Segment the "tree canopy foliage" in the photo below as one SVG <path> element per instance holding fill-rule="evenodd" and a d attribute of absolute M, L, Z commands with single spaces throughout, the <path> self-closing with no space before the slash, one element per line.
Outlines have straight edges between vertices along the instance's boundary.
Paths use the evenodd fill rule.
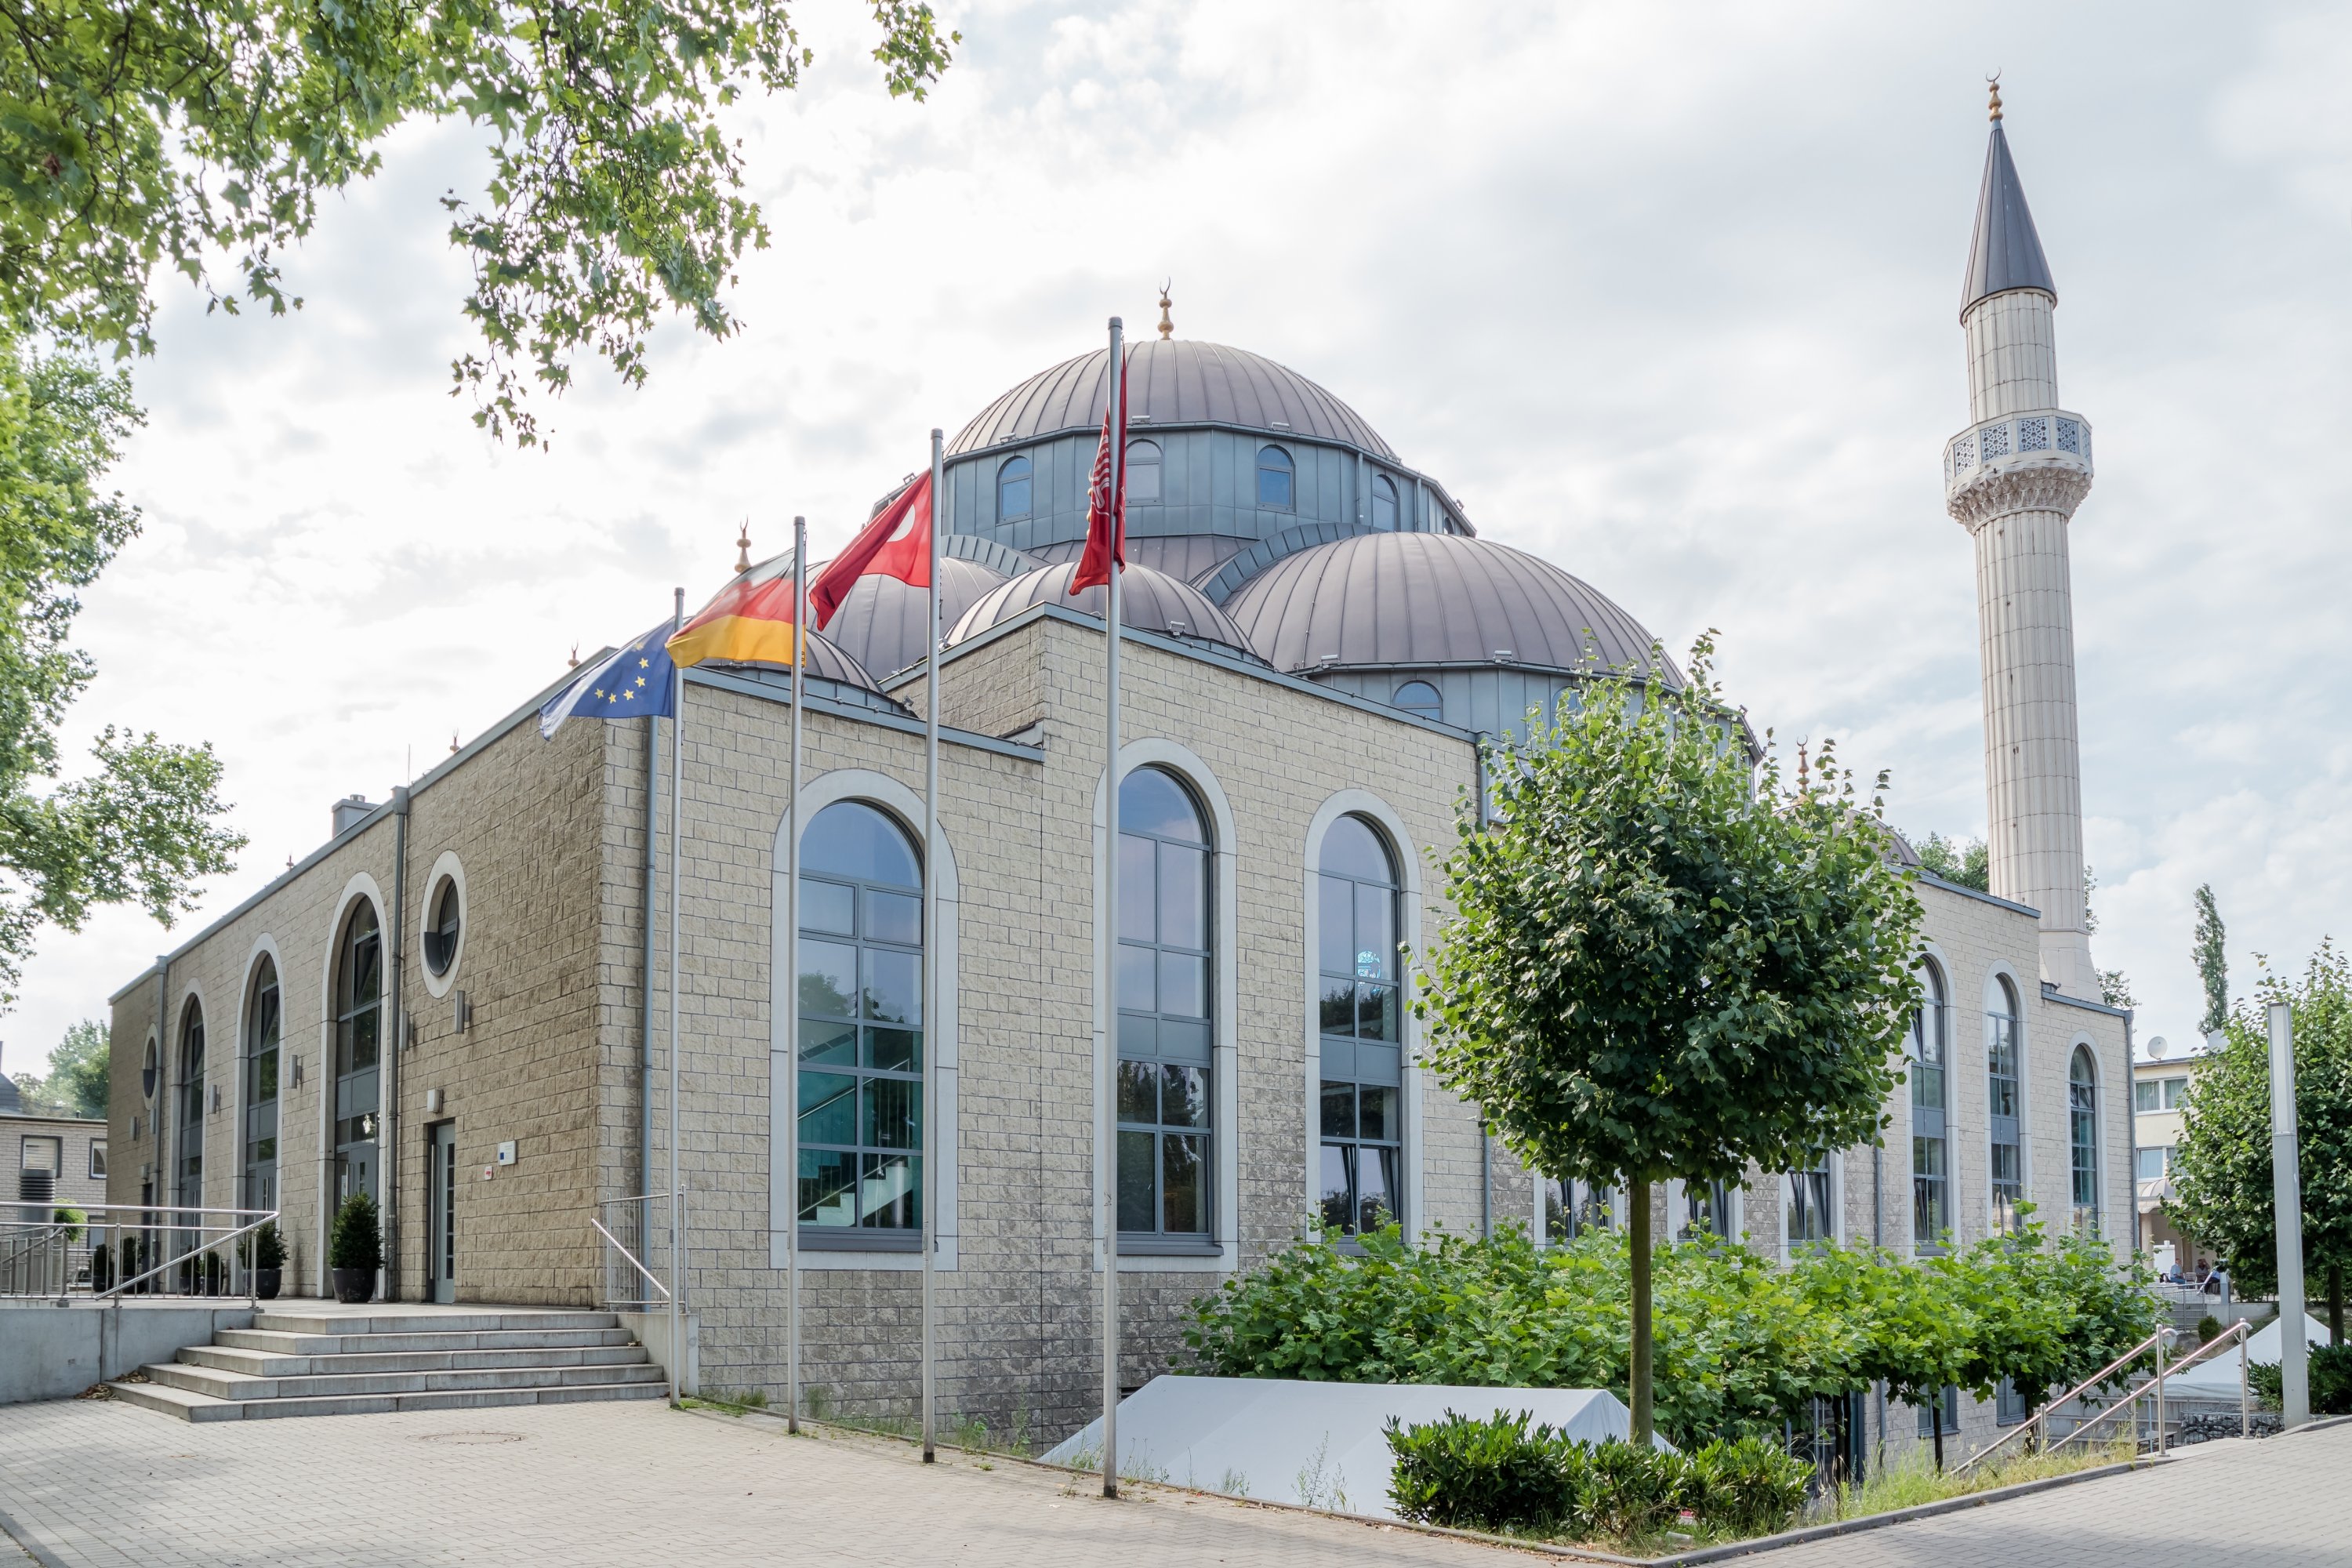
<path fill-rule="evenodd" d="M 1972 838 L 1962 842 L 1934 832 L 1912 842 L 1923 868 L 1943 880 L 1979 891 L 1990 891 L 1989 849 L 1983 838 Z"/>
<path fill-rule="evenodd" d="M 2344 1273 L 2352 1267 L 2352 963 L 2324 940 L 2298 982 L 2270 975 L 2227 1017 L 2224 1046 L 2197 1062 L 2172 1169 L 2174 1193 L 2165 1206 L 2174 1224 L 2227 1256 L 2234 1281 L 2249 1294 L 2275 1289 L 2277 1246 L 2273 1186 L 2267 1006 L 2283 1000 L 2292 1007 L 2295 1101 L 2305 1277 L 2326 1290 L 2333 1336 L 2342 1339 Z"/>
<path fill-rule="evenodd" d="M 2200 885 L 2194 897 L 2198 916 L 2194 931 L 2192 956 L 2198 969 L 2206 1001 L 2205 1011 L 2200 1024 L 2200 1033 L 2208 1037 L 2225 1028 L 2230 1016 L 2224 925 L 2219 912 L 2210 883 Z"/>
<path fill-rule="evenodd" d="M 14 1078 L 27 1109 L 65 1116 L 103 1120 L 108 1114 L 110 1078 L 110 1032 L 105 1025 L 87 1018 L 70 1026 L 60 1043 L 49 1052 L 47 1076 L 21 1072 Z"/>
<path fill-rule="evenodd" d="M 181 273 L 221 309 L 299 307 L 282 275 L 282 254 L 313 226 L 320 198 L 375 172 L 385 136 L 408 120 L 461 118 L 488 133 L 489 168 L 480 195 L 445 196 L 450 239 L 472 260 L 475 288 L 464 305 L 484 342 L 453 366 L 457 391 L 473 393 L 478 423 L 528 445 L 538 437 L 529 384 L 560 394 L 581 352 L 603 357 L 632 385 L 644 381 L 646 335 L 666 310 L 721 338 L 736 324 L 721 296 L 745 247 L 765 246 L 770 230 L 743 188 L 740 145 L 724 129 L 721 113 L 748 89 L 789 90 L 812 58 L 779 0 L 71 0 L 49 6 L 15 5 L 0 39 L 0 318 L 17 328 L 140 351 L 151 349 L 156 268 Z M 874 52 L 889 92 L 920 98 L 949 64 L 949 46 L 927 5 L 868 0 L 881 37 Z"/>

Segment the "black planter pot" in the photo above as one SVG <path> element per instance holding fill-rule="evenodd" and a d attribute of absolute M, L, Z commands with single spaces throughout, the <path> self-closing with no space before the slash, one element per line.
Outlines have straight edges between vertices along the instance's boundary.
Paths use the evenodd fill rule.
<path fill-rule="evenodd" d="M 335 1268 L 331 1271 L 335 1297 L 339 1303 L 354 1304 L 365 1302 L 373 1298 L 375 1270 Z"/>
<path fill-rule="evenodd" d="M 278 1268 L 256 1268 L 253 1275 L 255 1295 L 259 1300 L 273 1300 L 278 1297 L 281 1282 L 281 1270 Z"/>

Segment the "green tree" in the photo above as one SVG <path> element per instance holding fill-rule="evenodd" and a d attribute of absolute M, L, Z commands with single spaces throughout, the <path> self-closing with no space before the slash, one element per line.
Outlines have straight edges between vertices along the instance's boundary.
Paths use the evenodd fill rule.
<path fill-rule="evenodd" d="M 1945 881 L 1980 891 L 1990 891 L 1989 850 L 1984 839 L 1973 838 L 1963 842 L 1932 832 L 1924 838 L 1913 841 L 1922 868 Z"/>
<path fill-rule="evenodd" d="M 299 307 L 280 272 L 282 253 L 310 231 L 321 198 L 376 172 L 384 137 L 410 120 L 462 119 L 488 134 L 488 169 L 481 198 L 445 196 L 450 239 L 471 259 L 475 285 L 464 306 L 484 342 L 453 366 L 457 390 L 473 392 L 478 422 L 528 445 L 537 437 L 524 375 L 560 394 L 581 351 L 602 356 L 632 385 L 644 381 L 646 335 L 665 309 L 722 338 L 737 324 L 721 296 L 744 249 L 769 242 L 767 223 L 742 192 L 741 142 L 725 133 L 720 114 L 750 89 L 789 90 L 810 58 L 782 0 L 709 0 L 689 6 L 635 0 L 66 0 L 48 6 L 16 5 L 0 37 L 0 321 L 119 348 L 152 350 L 152 276 L 160 266 L 185 276 L 220 309 Z M 949 64 L 949 44 L 925 4 L 868 0 L 881 36 L 874 52 L 890 93 L 920 97 Z"/>
<path fill-rule="evenodd" d="M 2206 1010 L 2200 1025 L 2200 1033 L 2208 1037 L 2225 1028 L 2229 1019 L 2229 999 L 2224 926 L 2210 884 L 2200 885 L 2194 897 L 2198 912 L 2192 955 L 2200 976 L 2206 999 Z"/>
<path fill-rule="evenodd" d="M 0 335 L 0 1006 L 13 1001 L 21 967 L 44 923 L 76 931 L 93 906 L 136 901 L 166 924 L 192 906 L 194 880 L 232 868 L 229 857 L 245 840 L 215 826 L 220 764 L 208 746 L 184 747 L 107 728 L 91 747 L 92 771 L 59 784 L 58 724 L 95 673 L 89 657 L 69 643 L 77 597 L 136 531 L 139 514 L 120 497 L 97 488 L 137 417 L 126 380 L 70 353 L 35 354 Z"/>
<path fill-rule="evenodd" d="M 70 1026 L 58 1046 L 48 1056 L 49 1073 L 43 1081 L 46 1091 L 73 1115 L 101 1120 L 108 1115 L 110 1081 L 110 1040 L 107 1026 L 87 1018 Z"/>
<path fill-rule="evenodd" d="M 2344 1272 L 2352 1263 L 2352 965 L 2325 940 L 2296 984 L 2265 973 L 2255 996 L 2244 1000 L 2226 1022 L 2224 1045 L 2197 1063 L 2172 1174 L 2174 1194 L 2166 1204 L 2168 1216 L 2181 1229 L 2213 1243 L 2229 1259 L 2233 1279 L 2251 1293 L 2275 1289 L 2277 1249 L 2272 1146 L 2267 1004 L 2284 1000 L 2292 1010 L 2304 1258 L 2306 1278 L 2324 1282 L 2332 1339 L 2344 1342 Z"/>
<path fill-rule="evenodd" d="M 1631 1191 L 1631 1409 L 1642 1439 L 1653 1430 L 1651 1187 L 1661 1180 L 1740 1181 L 1751 1159 L 1771 1171 L 1798 1168 L 1823 1151 L 1874 1141 L 1918 985 L 1914 973 L 1921 914 L 1873 798 L 1866 811 L 1826 746 L 1815 782 L 1787 794 L 1769 755 L 1759 784 L 1737 723 L 1711 679 L 1712 643 L 1700 639 L 1685 688 L 1616 676 L 1591 682 L 1558 721 L 1494 751 L 1499 812 L 1491 829 L 1465 802 L 1444 871 L 1452 914 L 1428 958 L 1416 1012 L 1429 1025 L 1431 1067 L 1528 1167 L 1547 1176 L 1624 1185 Z"/>

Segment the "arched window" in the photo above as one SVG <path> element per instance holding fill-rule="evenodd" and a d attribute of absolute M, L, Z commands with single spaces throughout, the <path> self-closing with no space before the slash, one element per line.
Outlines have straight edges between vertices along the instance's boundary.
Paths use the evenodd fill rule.
<path fill-rule="evenodd" d="M 1294 463 L 1288 453 L 1279 447 L 1269 445 L 1260 448 L 1257 459 L 1257 505 L 1262 509 L 1289 510 L 1294 509 Z"/>
<path fill-rule="evenodd" d="M 265 953 L 257 966 L 247 1009 L 247 1037 L 246 1045 L 244 1153 L 244 1207 L 272 1210 L 278 1206 L 276 1183 L 278 1152 L 279 1074 L 282 1015 L 278 979 L 274 962 Z"/>
<path fill-rule="evenodd" d="M 178 1049 L 178 1089 L 176 1112 L 177 1157 L 174 1163 L 175 1184 L 174 1202 L 184 1208 L 199 1207 L 204 1200 L 202 1178 L 205 1138 L 205 1025 L 200 1005 L 191 997 L 184 1011 Z M 194 1224 L 197 1216 L 186 1215 L 179 1216 L 183 1223 Z"/>
<path fill-rule="evenodd" d="M 2010 1231 L 2017 1226 L 2016 1205 L 2024 1198 L 2021 1128 L 2020 1021 L 2017 994 L 2006 977 L 1998 977 L 1986 1014 L 1989 1133 L 1989 1191 L 1991 1226 L 1996 1234 Z"/>
<path fill-rule="evenodd" d="M 1159 502 L 1161 499 L 1161 448 L 1151 440 L 1137 439 L 1129 442 L 1126 450 L 1125 486 L 1126 500 L 1134 502 Z"/>
<path fill-rule="evenodd" d="M 1211 1230 L 1212 1044 L 1210 993 L 1213 971 L 1210 906 L 1211 856 L 1202 812 L 1186 787 L 1164 769 L 1143 766 L 1128 774 L 1119 787 L 1118 933 L 1116 985 L 1118 1010 L 1118 1223 L 1122 1237 L 1147 1248 L 1156 1241 L 1206 1244 Z"/>
<path fill-rule="evenodd" d="M 1404 682 L 1396 689 L 1391 700 L 1392 706 L 1433 721 L 1442 721 L 1444 714 L 1443 698 L 1437 688 L 1428 681 L 1416 679 Z"/>
<path fill-rule="evenodd" d="M 2098 1103 L 2096 1066 L 2089 1047 L 2078 1045 L 2071 1057 L 2069 1078 L 2069 1122 L 2073 1222 L 2076 1227 L 2095 1232 L 2099 1226 L 2100 1187 L 2098 1163 Z"/>
<path fill-rule="evenodd" d="M 864 801 L 841 801 L 816 814 L 803 836 L 798 989 L 799 1027 L 797 1211 L 803 1233 L 820 1244 L 919 1246 L 924 1052 L 921 868 L 916 843 L 895 820 Z"/>
<path fill-rule="evenodd" d="M 1922 964 L 1922 1002 L 1915 1012 L 1907 1048 L 1912 1120 L 1914 1208 L 1913 1235 L 1915 1248 L 1924 1251 L 1940 1250 L 1951 1228 L 1948 1121 L 1948 1005 L 1945 982 L 1937 966 L 1931 962 Z"/>
<path fill-rule="evenodd" d="M 1029 518 L 1033 512 L 1033 470 L 1030 459 L 1024 456 L 1015 456 L 1006 460 L 1000 468 L 997 479 L 998 496 L 998 521 Z"/>
<path fill-rule="evenodd" d="M 377 1150 L 375 1144 L 379 1107 L 383 973 L 381 932 L 373 904 L 362 898 L 349 915 L 338 950 L 335 997 L 334 1134 L 338 1203 L 356 1192 L 376 1196 Z"/>
<path fill-rule="evenodd" d="M 1321 1225 L 1328 1232 L 1355 1236 L 1402 1219 L 1401 1169 L 1402 1095 L 1398 942 L 1402 895 L 1394 857 L 1381 833 L 1361 816 L 1344 816 L 1332 825 L 1323 841 L 1318 869 L 1318 907 L 1321 1154 L 1317 1192 Z"/>
<path fill-rule="evenodd" d="M 455 877 L 444 877 L 431 896 L 429 921 L 423 942 L 425 964 L 435 977 L 446 976 L 456 958 L 461 928 L 462 911 L 457 884 Z"/>
<path fill-rule="evenodd" d="M 1374 476 L 1371 489 L 1371 522 L 1374 529 L 1380 531 L 1394 531 L 1398 525 L 1399 510 L 1397 488 L 1386 476 Z"/>

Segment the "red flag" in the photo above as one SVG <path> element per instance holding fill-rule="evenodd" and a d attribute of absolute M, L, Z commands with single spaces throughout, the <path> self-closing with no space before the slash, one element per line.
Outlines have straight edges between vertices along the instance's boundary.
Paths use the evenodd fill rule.
<path fill-rule="evenodd" d="M 929 587 L 929 555 L 932 519 L 930 474 L 926 469 L 869 522 L 809 587 L 809 604 L 820 631 L 829 623 L 858 578 L 869 574 L 889 575 L 915 587 Z"/>
<path fill-rule="evenodd" d="M 1124 448 L 1127 437 L 1127 367 L 1122 355 L 1118 384 L 1117 430 L 1113 431 L 1113 416 L 1107 410 L 1101 440 L 1090 479 L 1087 535 L 1082 554 L 1068 591 L 1072 595 L 1108 583 L 1112 565 L 1124 569 Z M 1113 491 L 1112 473 L 1114 449 L 1121 455 L 1116 495 Z"/>

